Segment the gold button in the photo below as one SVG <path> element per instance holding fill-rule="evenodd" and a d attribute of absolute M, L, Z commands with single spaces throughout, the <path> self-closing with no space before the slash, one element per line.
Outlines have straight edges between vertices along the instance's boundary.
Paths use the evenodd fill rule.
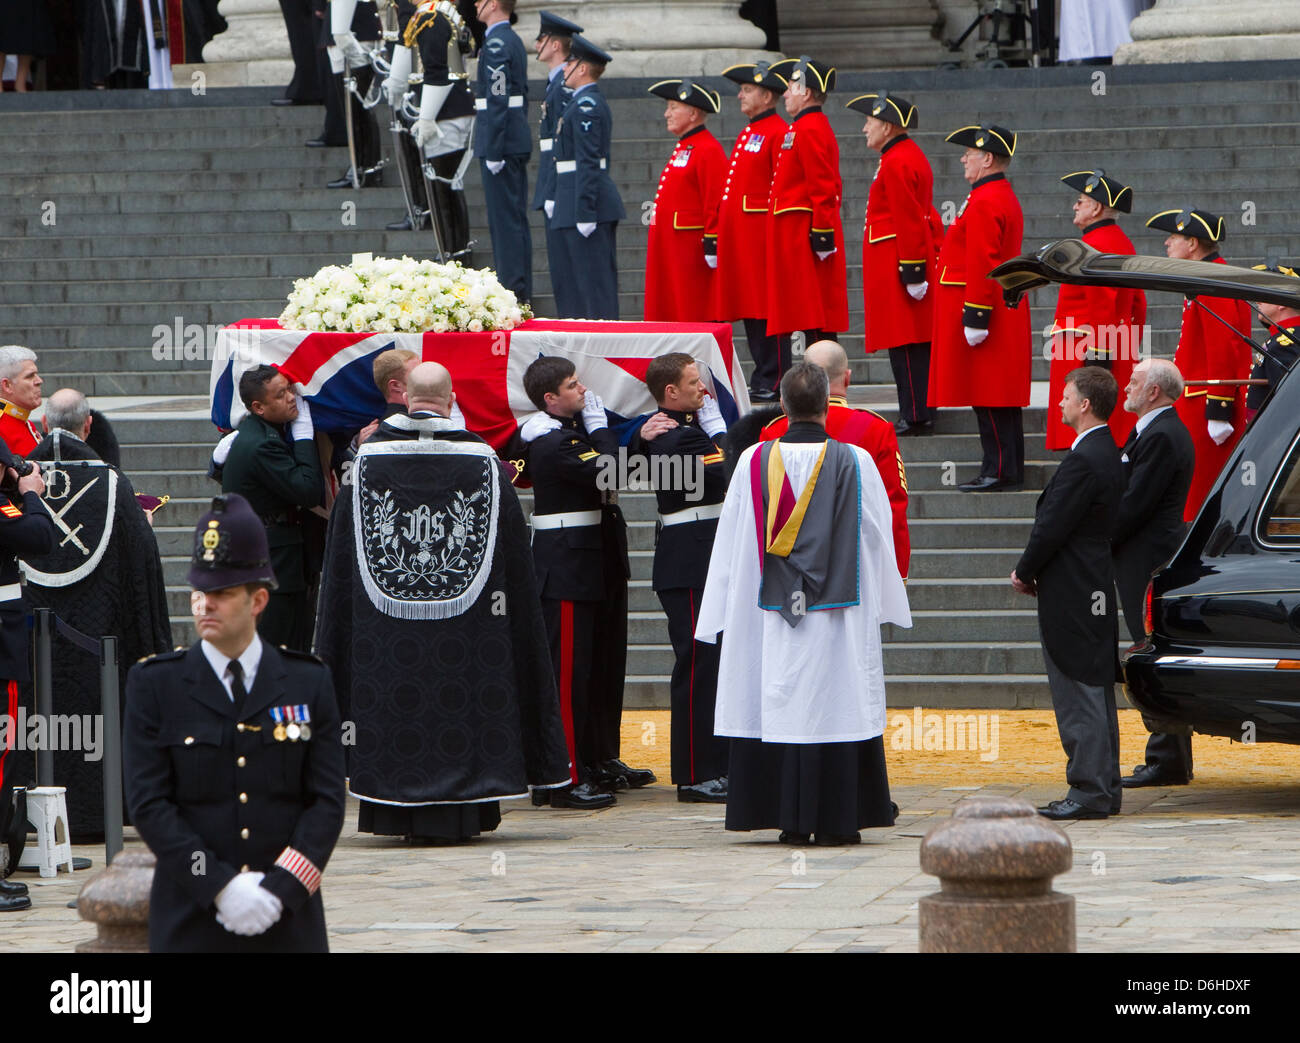
<path fill-rule="evenodd" d="M 247 803 L 248 797 L 246 793 L 241 793 L 239 796 L 239 801 L 242 803 Z"/>
<path fill-rule="evenodd" d="M 242 768 L 242 767 L 246 766 L 246 759 L 244 756 L 240 756 L 237 760 L 237 766 Z"/>
<path fill-rule="evenodd" d="M 193 745 L 195 740 L 193 736 L 187 736 L 184 741 L 184 744 L 188 746 Z"/>
<path fill-rule="evenodd" d="M 237 731 L 241 733 L 245 731 L 245 726 L 243 722 L 237 723 Z"/>
<path fill-rule="evenodd" d="M 241 865 L 241 872 L 247 872 L 251 869 L 248 864 Z"/>
<path fill-rule="evenodd" d="M 242 839 L 249 839 L 249 829 L 246 827 L 240 830 L 240 835 Z"/>

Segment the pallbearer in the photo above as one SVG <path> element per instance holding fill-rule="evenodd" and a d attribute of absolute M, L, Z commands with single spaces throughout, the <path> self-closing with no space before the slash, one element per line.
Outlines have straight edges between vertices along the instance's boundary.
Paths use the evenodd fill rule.
<path fill-rule="evenodd" d="M 716 244 L 717 209 L 727 162 L 721 145 L 704 124 L 709 114 L 720 112 L 720 95 L 690 80 L 674 79 L 658 82 L 649 88 L 649 93 L 667 100 L 665 118 L 668 132 L 679 139 L 660 177 L 651 214 L 647 251 L 644 317 L 648 321 L 701 322 L 713 318 L 714 270 L 706 261 L 705 243 Z"/>

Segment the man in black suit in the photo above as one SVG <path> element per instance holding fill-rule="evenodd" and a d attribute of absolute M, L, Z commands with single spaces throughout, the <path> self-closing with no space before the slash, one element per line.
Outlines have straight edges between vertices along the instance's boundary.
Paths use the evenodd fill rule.
<path fill-rule="evenodd" d="M 1183 379 L 1172 361 L 1148 358 L 1134 367 L 1127 389 L 1124 408 L 1139 418 L 1124 447 L 1122 459 L 1127 480 L 1112 541 L 1117 590 L 1133 642 L 1140 645 L 1145 639 L 1144 594 L 1153 572 L 1172 557 L 1185 533 L 1183 512 L 1195 465 L 1194 441 L 1173 407 L 1183 391 Z M 1191 735 L 1152 733 L 1147 744 L 1144 763 L 1121 781 L 1124 787 L 1185 784 L 1192 779 Z"/>
<path fill-rule="evenodd" d="M 1035 522 L 1026 548 L 1010 577 L 1015 590 L 1038 598 L 1038 614 L 1045 663 L 1061 740 L 1067 755 L 1068 796 L 1038 810 L 1049 819 L 1103 819 L 1119 811 L 1121 802 L 1118 723 L 1114 692 L 1117 621 L 1110 539 L 1124 486 L 1123 467 L 1106 423 L 1117 401 L 1117 383 L 1107 370 L 1092 365 L 1069 372 L 1061 401 L 1062 419 L 1078 433 L 1073 445 L 1037 501 Z"/>

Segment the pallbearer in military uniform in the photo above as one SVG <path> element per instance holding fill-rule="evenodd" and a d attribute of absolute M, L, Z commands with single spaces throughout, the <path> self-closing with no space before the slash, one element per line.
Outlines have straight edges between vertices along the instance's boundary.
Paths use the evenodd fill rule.
<path fill-rule="evenodd" d="M 720 112 L 720 95 L 689 80 L 671 79 L 651 85 L 649 93 L 667 100 L 665 115 L 668 132 L 679 139 L 659 180 L 651 216 L 647 249 L 644 316 L 647 321 L 699 322 L 714 318 L 714 269 L 706 262 L 705 243 L 716 245 L 717 212 L 727 160 L 721 145 L 704 124 L 709 114 Z"/>
<path fill-rule="evenodd" d="M 927 404 L 933 295 L 927 296 L 936 274 L 935 265 L 944 227 L 933 204 L 933 176 L 929 161 L 908 132 L 917 126 L 917 108 L 907 100 L 882 90 L 852 99 L 846 106 L 867 116 L 863 130 L 869 147 L 881 154 L 869 191 L 863 237 L 863 282 L 866 352 L 887 351 L 897 389 L 900 417 L 895 429 L 899 435 L 929 434 L 933 431 L 932 415 Z"/>
<path fill-rule="evenodd" d="M 1066 375 L 1078 366 L 1095 365 L 1110 370 L 1120 388 L 1126 387 L 1140 350 L 1143 327 L 1146 320 L 1146 299 L 1142 290 L 1061 284 L 1053 322 L 1047 333 L 1050 364 L 1045 443 L 1049 450 L 1069 450 L 1078 435 L 1061 420 L 1060 400 L 1065 389 Z M 1059 180 L 1080 193 L 1073 204 L 1073 222 L 1083 242 L 1102 253 L 1134 255 L 1133 244 L 1117 223 L 1116 214 L 1132 212 L 1133 191 L 1100 169 L 1070 173 Z M 1122 408 L 1113 409 L 1108 422 L 1117 445 L 1123 446 L 1136 423 L 1136 415 Z"/>
<path fill-rule="evenodd" d="M 775 402 L 777 384 L 790 363 L 789 342 L 767 333 L 768 304 L 766 274 L 769 235 L 768 214 L 770 188 L 778 150 L 788 129 L 775 106 L 789 83 L 765 61 L 754 64 L 739 64 L 725 69 L 722 75 L 739 85 L 737 94 L 742 114 L 749 120 L 731 149 L 715 230 L 705 236 L 706 263 L 710 252 L 714 253 L 717 270 L 713 316 L 724 321 L 742 321 L 753 367 L 748 394 L 753 402 Z"/>
<path fill-rule="evenodd" d="M 803 346 L 848 329 L 846 266 L 840 208 L 842 197 L 838 144 L 822 106 L 835 84 L 836 69 L 804 57 L 777 62 L 773 69 L 790 81 L 783 98 L 786 110 L 793 120 L 777 151 L 769 209 L 769 262 L 766 266 L 769 303 L 767 333 L 777 335 L 803 335 Z"/>
<path fill-rule="evenodd" d="M 660 408 L 659 416 L 673 424 L 661 433 L 651 434 L 649 421 L 642 431 L 657 479 L 656 494 L 659 515 L 652 582 L 666 616 L 675 662 L 670 681 L 671 709 L 671 768 L 679 802 L 726 803 L 729 742 L 714 735 L 714 713 L 720 645 L 695 641 L 694 632 L 718 519 L 727 488 L 725 441 L 726 424 L 700 376 L 698 365 L 690 355 L 676 352 L 656 357 L 647 368 L 645 382 Z"/>
<path fill-rule="evenodd" d="M 1005 174 L 1016 147 L 1016 134 L 992 124 L 959 128 L 945 140 L 966 147 L 960 161 L 971 188 L 942 244 L 938 262 L 938 284 L 935 293 L 929 400 L 930 407 L 972 406 L 975 411 L 983 454 L 979 476 L 959 486 L 962 491 L 995 491 L 1022 487 L 1024 454 L 1022 408 L 1029 404 L 1031 366 L 1030 317 L 1027 302 L 1012 310 L 1005 305 L 1000 286 L 987 274 L 999 264 L 1022 253 L 1023 217 L 1019 202 Z"/>
<path fill-rule="evenodd" d="M 565 85 L 564 74 L 572 38 L 583 31 L 580 25 L 543 10 L 540 14 L 540 29 L 535 44 L 535 56 L 549 67 L 548 77 L 539 125 L 539 167 L 531 209 L 543 211 L 548 263 L 556 314 L 561 316 L 573 313 L 575 305 L 566 297 L 574 279 L 561 267 L 562 249 L 557 243 L 552 220 L 555 203 L 555 182 L 554 149 L 556 128 L 573 91 Z"/>
<path fill-rule="evenodd" d="M 135 827 L 157 859 L 150 900 L 149 941 L 153 952 L 323 952 L 329 949 L 319 881 L 341 830 L 344 811 L 344 765 L 339 716 L 329 670 L 312 655 L 279 649 L 257 637 L 256 622 L 275 583 L 264 526 L 243 496 L 218 496 L 196 527 L 189 580 L 193 613 L 201 640 L 189 649 L 149 657 L 128 674 L 123 754 L 126 797 Z"/>
<path fill-rule="evenodd" d="M 1267 386 L 1257 385 L 1248 387 L 1246 403 L 1248 421 L 1265 406 L 1273 392 L 1300 356 L 1300 309 L 1286 306 L 1261 302 L 1256 305 L 1270 323 L 1270 339 L 1263 344 L 1264 352 L 1255 354 L 1251 378 L 1268 380 Z M 1297 269 L 1277 263 L 1253 266 L 1254 270 L 1267 271 L 1300 279 Z"/>
<path fill-rule="evenodd" d="M 1246 379 L 1251 368 L 1250 311 L 1245 301 L 1204 296 L 1184 301 L 1179 341 L 1173 361 L 1185 380 L 1185 390 L 1174 406 L 1194 440 L 1196 464 L 1184 511 L 1184 521 L 1193 521 L 1245 428 L 1245 387 L 1239 384 L 1214 384 L 1207 381 L 1240 381 Z M 1168 257 L 1226 264 L 1218 250 L 1225 233 L 1225 220 L 1204 210 L 1187 208 L 1162 211 L 1151 218 L 1146 226 L 1170 233 L 1164 243 Z"/>
<path fill-rule="evenodd" d="M 623 204 L 609 172 L 613 118 L 597 82 L 612 58 L 578 34 L 572 38 L 564 77 L 573 94 L 555 129 L 555 204 L 551 217 L 562 258 L 562 273 L 566 282 L 564 296 L 572 311 L 559 317 L 614 320 L 619 318 L 616 242 L 617 223 L 626 216 Z"/>
<path fill-rule="evenodd" d="M 527 117 L 527 55 L 523 43 L 511 27 L 516 0 L 478 0 L 477 16 L 487 27 L 478 65 L 475 103 L 479 120 L 475 138 L 475 151 L 479 154 L 493 248 L 494 267 L 501 285 L 514 292 L 522 303 L 532 298 L 532 243 L 528 221 L 527 162 L 532 149 Z"/>

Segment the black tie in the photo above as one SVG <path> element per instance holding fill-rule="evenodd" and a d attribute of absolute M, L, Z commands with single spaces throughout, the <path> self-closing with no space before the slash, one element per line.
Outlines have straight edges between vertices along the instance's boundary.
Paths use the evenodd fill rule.
<path fill-rule="evenodd" d="M 236 659 L 231 659 L 228 668 L 232 677 L 231 689 L 235 713 L 237 720 L 243 716 L 244 704 L 247 694 L 243 678 L 243 669 L 241 663 Z"/>

